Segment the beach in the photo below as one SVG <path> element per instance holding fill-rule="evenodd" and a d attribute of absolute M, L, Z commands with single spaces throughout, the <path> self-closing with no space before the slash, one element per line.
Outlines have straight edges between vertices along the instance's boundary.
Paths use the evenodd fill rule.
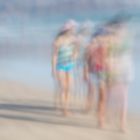
<path fill-rule="evenodd" d="M 140 95 L 139 93 L 140 89 L 139 82 L 140 84 L 140 69 L 139 40 L 140 36 L 139 15 L 139 8 L 134 10 L 127 10 L 134 15 L 134 20 L 132 20 L 129 26 L 130 34 L 132 37 L 132 46 L 134 50 L 133 56 L 134 68 L 134 79 L 130 86 L 128 98 L 128 124 L 126 133 L 122 133 L 119 128 L 118 115 L 115 111 L 111 119 L 106 118 L 106 127 L 102 130 L 97 127 L 97 118 L 96 109 L 94 108 L 92 112 L 88 114 L 83 113 L 86 91 L 82 95 L 75 91 L 75 93 L 71 94 L 72 99 L 71 104 L 72 116 L 64 117 L 55 103 L 56 99 L 55 97 L 57 89 L 56 87 L 57 83 L 52 76 L 52 53 L 53 49 L 52 44 L 60 29 L 67 20 L 72 19 L 76 20 L 79 24 L 83 23 L 87 20 L 92 21 L 95 27 L 103 24 L 116 14 L 115 9 L 114 8 L 106 11 L 102 9 L 95 11 L 91 4 L 91 10 L 88 11 L 88 6 L 86 10 L 81 10 L 81 6 L 77 3 L 78 7 L 80 10 L 76 15 L 76 9 L 71 11 L 71 6 L 64 2 L 66 7 L 62 3 L 58 4 L 63 8 L 61 10 L 56 3 L 56 0 L 43 2 L 52 2 L 46 9 L 43 3 L 39 10 L 33 1 L 28 5 L 28 2 L 20 1 L 19 0 L 12 5 L 18 8 L 11 8 L 11 11 L 3 11 L 0 17 L 1 18 L 0 29 L 0 125 L 0 140 L 79 140 L 140 140 L 140 101 L 139 103 Z M 81 92 L 82 91 L 81 84 L 83 82 L 78 83 L 79 79 L 74 75 L 77 82 L 74 86 Z M 7 10 L 11 5 L 3 1 L 9 7 L 0 9 Z M 98 4 L 104 7 L 105 3 L 101 4 L 99 0 Z M 52 10 L 48 7 L 52 6 Z M 50 9 L 53 13 L 49 12 Z M 112 1 L 114 6 L 115 6 L 114 2 Z M 58 11 L 56 7 L 60 9 Z M 68 6 L 70 10 L 66 8 Z M 116 8 L 118 12 L 120 10 Z"/>
<path fill-rule="evenodd" d="M 0 81 L 0 139 L 3 140 L 30 140 L 34 139 L 35 140 L 53 140 L 58 139 L 63 140 L 64 139 L 70 140 L 72 139 L 91 140 L 95 139 L 100 140 L 131 140 L 140 138 L 139 129 L 140 131 L 140 115 L 133 113 L 129 113 L 128 118 L 128 129 L 126 133 L 120 132 L 118 126 L 115 124 L 107 124 L 106 128 L 102 130 L 98 129 L 96 119 L 96 114 L 94 113 L 89 115 L 80 113 L 81 112 L 76 112 L 72 115 L 67 117 L 63 117 L 59 110 L 55 109 L 53 98 L 55 96 L 50 96 L 50 92 L 45 89 L 39 89 L 34 87 L 30 87 L 25 84 L 15 82 L 11 81 Z"/>

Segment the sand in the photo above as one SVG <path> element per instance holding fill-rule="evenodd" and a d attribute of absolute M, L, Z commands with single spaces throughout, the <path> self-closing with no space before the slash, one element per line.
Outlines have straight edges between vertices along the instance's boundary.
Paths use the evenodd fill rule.
<path fill-rule="evenodd" d="M 43 88 L 33 87 L 29 86 L 22 83 L 10 81 L 0 81 L 0 140 L 79 140 L 136 140 L 140 140 L 140 116 L 133 113 L 128 116 L 128 130 L 125 134 L 120 132 L 117 123 L 108 122 L 108 124 L 105 129 L 101 130 L 97 128 L 96 117 L 95 113 L 88 114 L 83 114 L 80 112 L 76 112 L 71 116 L 67 117 L 63 117 L 59 110 L 54 107 L 53 98 L 53 94 L 48 91 L 47 92 L 47 88 L 41 89 Z"/>

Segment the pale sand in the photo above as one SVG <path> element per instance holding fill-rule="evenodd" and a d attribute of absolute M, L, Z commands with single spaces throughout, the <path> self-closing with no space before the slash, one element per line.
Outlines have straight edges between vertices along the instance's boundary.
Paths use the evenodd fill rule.
<path fill-rule="evenodd" d="M 95 114 L 83 115 L 85 114 L 75 113 L 71 116 L 64 118 L 59 111 L 55 109 L 52 102 L 53 96 L 50 96 L 51 93 L 45 89 L 37 88 L 32 88 L 17 82 L 0 81 L 0 140 L 79 140 L 136 140 L 140 140 L 140 116 L 132 114 L 128 118 L 128 130 L 126 134 L 121 133 L 116 125 L 109 125 L 103 130 L 99 130 L 96 126 L 96 118 Z"/>

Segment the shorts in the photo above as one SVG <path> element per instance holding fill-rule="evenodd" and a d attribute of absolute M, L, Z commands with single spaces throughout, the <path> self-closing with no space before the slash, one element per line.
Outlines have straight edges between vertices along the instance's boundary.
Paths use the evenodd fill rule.
<path fill-rule="evenodd" d="M 70 63 L 65 65 L 58 64 L 57 66 L 57 70 L 60 71 L 69 72 L 73 70 L 75 65 L 74 63 Z"/>
<path fill-rule="evenodd" d="M 106 82 L 107 80 L 107 75 L 105 71 L 98 71 L 100 72 L 96 72 L 90 73 L 89 77 L 90 76 L 89 78 L 92 83 L 99 84 L 102 82 Z"/>

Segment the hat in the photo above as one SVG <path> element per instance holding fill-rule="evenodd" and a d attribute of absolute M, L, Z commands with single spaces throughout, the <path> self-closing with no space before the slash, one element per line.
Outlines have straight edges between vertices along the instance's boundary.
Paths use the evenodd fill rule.
<path fill-rule="evenodd" d="M 78 25 L 78 23 L 77 22 L 73 20 L 68 20 L 70 21 L 66 22 L 62 28 L 62 31 L 65 31 L 70 30 L 77 27 Z"/>

